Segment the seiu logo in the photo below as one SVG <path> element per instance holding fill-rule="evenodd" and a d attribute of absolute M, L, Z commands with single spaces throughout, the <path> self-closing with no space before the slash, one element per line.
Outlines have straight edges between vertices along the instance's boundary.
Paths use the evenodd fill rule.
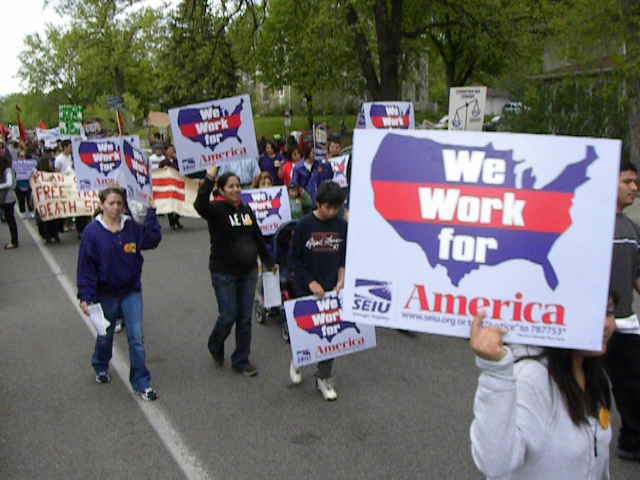
<path fill-rule="evenodd" d="M 356 279 L 356 288 L 354 300 L 353 309 L 363 312 L 367 312 L 385 314 L 389 313 L 391 302 L 391 297 L 390 282 L 370 280 L 360 279 Z"/>
<path fill-rule="evenodd" d="M 311 358 L 311 354 L 309 350 L 307 349 L 303 349 L 305 350 L 300 350 L 296 351 L 296 355 L 297 357 L 298 363 L 303 363 L 301 362 L 309 361 Z"/>

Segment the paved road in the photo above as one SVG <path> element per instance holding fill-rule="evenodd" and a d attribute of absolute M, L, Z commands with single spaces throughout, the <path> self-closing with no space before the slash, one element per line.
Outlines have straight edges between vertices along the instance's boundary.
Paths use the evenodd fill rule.
<path fill-rule="evenodd" d="M 215 369 L 205 344 L 217 311 L 207 270 L 208 235 L 203 221 L 186 219 L 184 232 L 170 232 L 163 218 L 165 236 L 159 249 L 147 253 L 144 274 L 145 332 L 149 368 L 160 397 L 151 411 L 132 396 L 125 382 L 116 377 L 111 385 L 96 385 L 89 362 L 93 337 L 60 285 L 58 276 L 75 282 L 75 264 L 78 244 L 72 233 L 65 234 L 62 244 L 46 248 L 62 269 L 56 276 L 21 223 L 21 248 L 0 254 L 0 479 L 182 479 L 184 460 L 204 469 L 203 479 L 481 479 L 470 458 L 468 432 L 477 374 L 466 341 L 429 335 L 408 338 L 390 330 L 378 329 L 378 348 L 336 361 L 338 402 L 326 403 L 314 389 L 310 369 L 302 386 L 289 386 L 288 373 L 289 352 L 274 324 L 254 327 L 253 358 L 261 373 L 254 379 L 241 378 L 229 369 Z M 627 463 L 613 460 L 613 479 L 640 478 L 640 464 Z M 170 428 L 157 432 L 149 421 L 166 420 Z M 179 454 L 176 461 L 166 446 L 167 432 Z M 116 342 L 126 361 L 126 338 L 121 333 Z M 0 238 L 7 237 L 6 226 L 1 225 Z"/>

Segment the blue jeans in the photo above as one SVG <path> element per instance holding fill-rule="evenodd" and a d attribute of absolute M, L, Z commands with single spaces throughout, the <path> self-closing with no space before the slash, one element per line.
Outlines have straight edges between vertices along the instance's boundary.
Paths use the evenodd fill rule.
<path fill-rule="evenodd" d="M 208 341 L 208 349 L 213 354 L 224 355 L 224 343 L 235 323 L 236 348 L 231 357 L 232 366 L 236 368 L 244 368 L 249 362 L 251 338 L 251 319 L 257 279 L 257 271 L 255 269 L 245 274 L 235 275 L 212 272 L 212 283 L 218 305 L 219 315 L 217 321 Z"/>
<path fill-rule="evenodd" d="M 91 361 L 96 373 L 108 371 L 110 360 L 112 356 L 113 341 L 115 322 L 116 318 L 123 318 L 125 322 L 130 356 L 130 374 L 129 378 L 132 386 L 135 391 L 141 392 L 150 386 L 151 377 L 145 363 L 145 354 L 142 321 L 143 308 L 141 292 L 134 291 L 121 297 L 104 297 L 99 299 L 105 316 L 111 323 L 105 336 L 97 336 L 94 354 Z"/>

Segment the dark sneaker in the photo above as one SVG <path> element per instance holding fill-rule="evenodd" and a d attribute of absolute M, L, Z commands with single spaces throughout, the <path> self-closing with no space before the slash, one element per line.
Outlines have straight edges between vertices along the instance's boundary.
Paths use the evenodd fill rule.
<path fill-rule="evenodd" d="M 247 377 L 253 377 L 257 375 L 258 373 L 257 369 L 252 365 L 252 364 L 248 363 L 246 365 L 240 366 L 235 366 L 234 365 L 233 370 Z"/>
<path fill-rule="evenodd" d="M 210 352 L 213 359 L 217 367 L 223 367 L 224 365 L 224 353 L 222 352 Z"/>
<path fill-rule="evenodd" d="M 96 376 L 96 382 L 99 384 L 106 384 L 111 383 L 111 377 L 108 372 L 99 372 Z"/>
<path fill-rule="evenodd" d="M 143 400 L 148 401 L 153 401 L 157 400 L 158 396 L 156 392 L 150 387 L 149 387 L 144 390 L 145 391 L 139 392 L 137 392 L 138 394 Z"/>

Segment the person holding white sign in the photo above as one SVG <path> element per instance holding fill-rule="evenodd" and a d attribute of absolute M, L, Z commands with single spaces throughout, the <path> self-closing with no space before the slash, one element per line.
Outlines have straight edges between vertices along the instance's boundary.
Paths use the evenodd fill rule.
<path fill-rule="evenodd" d="M 143 260 L 141 251 L 156 248 L 161 240 L 161 228 L 152 205 L 148 210 L 142 226 L 124 214 L 125 194 L 121 188 L 111 187 L 99 192 L 102 212 L 86 228 L 81 241 L 78 257 L 77 276 L 78 297 L 82 311 L 89 317 L 91 303 L 100 303 L 105 317 L 111 322 L 104 335 L 97 335 L 92 362 L 98 384 L 110 383 L 111 379 L 108 371 L 112 353 L 115 320 L 121 316 L 126 323 L 130 360 L 130 381 L 133 389 L 143 400 L 152 401 L 157 400 L 157 394 L 151 386 L 151 376 L 146 366 L 142 324 L 143 314 L 141 279 Z"/>
<path fill-rule="evenodd" d="M 257 255 L 267 268 L 275 271 L 277 268 L 264 243 L 255 215 L 249 206 L 241 202 L 240 178 L 230 171 L 217 178 L 218 166 L 207 169 L 207 174 L 200 187 L 193 206 L 201 217 L 207 221 L 209 230 L 211 247 L 209 267 L 218 306 L 219 315 L 208 341 L 208 348 L 217 366 L 224 366 L 224 344 L 235 324 L 236 340 L 236 348 L 231 357 L 232 369 L 238 373 L 248 377 L 256 376 L 258 371 L 249 359 L 251 343 L 251 319 L 257 279 Z M 219 196 L 212 202 L 209 198 L 216 182 Z"/>
<path fill-rule="evenodd" d="M 328 181 L 319 185 L 317 196 L 317 208 L 297 222 L 292 241 L 292 258 L 294 273 L 294 294 L 296 298 L 311 295 L 322 298 L 327 291 L 335 290 L 339 294 L 344 286 L 347 222 L 338 216 L 345 199 L 345 193 L 337 183 Z M 336 400 L 337 394 L 332 379 L 333 359 L 318 362 L 316 377 L 316 385 L 326 401 Z M 295 385 L 302 382 L 302 371 L 291 362 L 290 369 L 290 379 Z"/>
<path fill-rule="evenodd" d="M 502 340 L 506 329 L 482 325 L 486 314 L 481 311 L 472 322 L 470 344 L 481 372 L 474 402 L 474 419 L 470 429 L 473 459 L 478 469 L 488 477 L 513 480 L 544 479 L 551 480 L 580 479 L 609 480 L 609 445 L 612 437 L 610 417 L 611 397 L 609 383 L 601 359 L 607 348 L 607 343 L 615 330 L 614 301 L 610 296 L 604 325 L 601 351 L 586 351 L 551 348 L 525 347 L 524 356 L 514 361 L 519 346 L 505 347 Z"/>

